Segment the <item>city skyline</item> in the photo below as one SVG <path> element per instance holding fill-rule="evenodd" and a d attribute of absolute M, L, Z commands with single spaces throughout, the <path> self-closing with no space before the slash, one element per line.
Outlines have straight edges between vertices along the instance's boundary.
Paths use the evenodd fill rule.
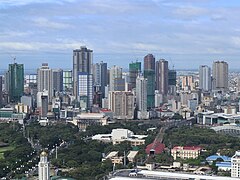
<path fill-rule="evenodd" d="M 169 67 L 175 66 L 176 69 L 197 69 L 199 65 L 205 64 L 210 66 L 213 61 L 222 60 L 227 61 L 231 67 L 237 67 L 239 53 L 238 51 L 240 44 L 238 33 L 240 28 L 238 24 L 239 14 L 240 2 L 235 0 L 226 2 L 223 0 L 186 1 L 175 0 L 170 2 L 165 0 L 141 1 L 101 1 L 95 0 L 87 1 L 65 0 L 58 1 L 46 0 L 42 1 L 36 0 L 4 0 L 0 2 L 0 23 L 1 27 L 0 34 L 0 51 L 1 69 L 7 69 L 8 64 L 13 63 L 13 57 L 16 56 L 18 63 L 26 64 L 26 69 L 38 68 L 42 63 L 47 62 L 51 68 L 64 67 L 71 70 L 72 64 L 72 50 L 84 45 L 93 50 L 93 63 L 102 61 L 107 62 L 109 67 L 116 64 L 124 68 L 128 68 L 128 63 L 137 60 L 143 62 L 143 57 L 149 53 L 153 54 L 157 60 L 164 58 L 169 61 Z"/>

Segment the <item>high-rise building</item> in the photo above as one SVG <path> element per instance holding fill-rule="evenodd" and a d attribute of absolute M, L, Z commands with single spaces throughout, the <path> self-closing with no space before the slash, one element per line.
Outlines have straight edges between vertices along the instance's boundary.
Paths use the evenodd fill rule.
<path fill-rule="evenodd" d="M 92 57 L 93 51 L 84 46 L 81 46 L 80 49 L 77 49 L 73 50 L 73 92 L 75 96 L 80 93 L 77 92 L 78 88 L 78 75 L 79 71 L 81 74 L 82 72 L 85 73 L 92 74 Z"/>
<path fill-rule="evenodd" d="M 48 95 L 48 91 L 41 91 L 43 92 L 38 92 L 37 95 L 37 107 L 40 113 L 41 117 L 47 117 L 48 109 L 48 98 L 49 100 Z"/>
<path fill-rule="evenodd" d="M 181 76 L 181 80 L 182 80 L 181 86 L 183 90 L 193 90 L 194 86 L 194 77 L 192 75 L 189 75 L 185 76 Z"/>
<path fill-rule="evenodd" d="M 239 179 L 240 175 L 240 151 L 236 151 L 235 154 L 231 159 L 231 177 L 238 177 Z"/>
<path fill-rule="evenodd" d="M 53 86 L 52 79 L 53 81 L 52 74 L 52 69 L 49 68 L 48 63 L 43 63 L 41 67 L 37 71 L 38 77 L 37 75 L 38 88 L 38 92 L 48 91 L 48 99 L 50 103 L 52 101 L 53 93 Z"/>
<path fill-rule="evenodd" d="M 8 92 L 9 96 L 10 103 L 11 102 L 20 102 L 20 99 L 23 94 L 24 90 L 24 66 L 23 64 L 19 64 L 15 63 L 13 64 L 9 64 L 9 68 L 7 74 L 6 72 L 6 77 L 5 81 L 7 86 L 6 88 Z"/>
<path fill-rule="evenodd" d="M 203 65 L 199 67 L 199 89 L 201 89 L 203 91 L 210 91 L 211 89 L 211 71 L 210 67 L 206 66 L 207 65 Z"/>
<path fill-rule="evenodd" d="M 53 69 L 52 72 L 52 80 L 53 86 L 52 84 L 54 95 L 53 93 L 54 97 L 56 94 L 54 93 L 58 92 L 62 92 L 63 90 L 63 70 L 61 69 Z"/>
<path fill-rule="evenodd" d="M 154 107 L 155 105 L 155 72 L 152 70 L 144 70 L 144 78 L 146 78 L 148 83 L 147 88 L 147 105 L 148 109 L 150 109 Z"/>
<path fill-rule="evenodd" d="M 151 54 L 149 54 L 144 57 L 144 78 L 146 78 L 148 83 L 147 88 L 147 107 L 150 109 L 154 107 L 155 105 L 155 73 L 155 57 Z"/>
<path fill-rule="evenodd" d="M 72 70 L 64 70 L 63 73 L 63 91 L 68 92 L 72 92 L 73 85 L 72 82 Z"/>
<path fill-rule="evenodd" d="M 144 59 L 144 70 L 150 69 L 155 71 L 155 57 L 151 54 L 149 54 L 145 56 Z"/>
<path fill-rule="evenodd" d="M 169 70 L 168 73 L 168 93 L 171 95 L 176 95 L 176 85 L 177 75 L 176 70 Z"/>
<path fill-rule="evenodd" d="M 38 179 L 41 180 L 50 180 L 50 167 L 49 163 L 47 159 L 47 154 L 44 150 L 40 155 L 40 160 L 38 164 Z"/>
<path fill-rule="evenodd" d="M 100 63 L 95 63 L 93 66 L 93 74 L 94 82 L 94 86 L 98 86 L 100 91 L 101 91 L 102 97 L 105 97 L 105 87 L 107 84 L 107 63 L 105 63 L 101 61 Z"/>
<path fill-rule="evenodd" d="M 29 84 L 33 84 L 31 83 L 36 84 L 37 84 L 37 74 L 29 74 L 25 75 L 24 79 L 25 77 L 25 86 L 28 87 L 31 85 Z"/>
<path fill-rule="evenodd" d="M 214 62 L 213 63 L 212 71 L 213 85 L 213 90 L 217 91 L 221 90 L 219 91 L 226 91 L 228 88 L 228 66 L 227 62 L 221 61 L 216 61 Z"/>
<path fill-rule="evenodd" d="M 141 62 L 133 62 L 129 64 L 129 81 L 130 89 L 136 88 L 136 80 L 138 76 L 141 72 Z"/>
<path fill-rule="evenodd" d="M 141 111 L 147 111 L 147 79 L 141 76 L 138 76 L 136 82 L 136 105 L 138 110 Z"/>
<path fill-rule="evenodd" d="M 80 101 L 80 106 L 81 108 L 86 110 L 91 108 L 93 104 L 93 78 L 92 74 L 90 74 L 86 72 L 79 72 L 78 75 L 78 88 L 77 92 L 78 92 L 77 96 L 79 101 Z"/>
<path fill-rule="evenodd" d="M 109 101 L 108 106 L 109 104 L 109 109 L 113 111 L 114 113 L 114 117 L 117 119 L 133 119 L 134 117 L 134 97 L 132 92 L 124 91 L 110 91 L 109 94 Z"/>
<path fill-rule="evenodd" d="M 168 61 L 164 60 L 165 59 L 160 59 L 160 60 L 156 62 L 156 88 L 159 92 L 160 94 L 167 95 L 168 91 Z"/>
<path fill-rule="evenodd" d="M 112 91 L 116 91 L 117 84 L 114 84 L 117 82 L 116 79 L 122 79 L 122 68 L 114 65 L 115 66 L 111 67 L 110 71 L 110 75 L 109 90 Z"/>

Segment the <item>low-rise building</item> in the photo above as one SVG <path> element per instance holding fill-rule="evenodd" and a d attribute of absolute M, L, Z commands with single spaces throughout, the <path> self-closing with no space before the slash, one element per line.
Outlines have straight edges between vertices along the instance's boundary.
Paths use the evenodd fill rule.
<path fill-rule="evenodd" d="M 131 162 L 135 162 L 135 159 L 138 153 L 138 151 L 130 151 L 127 156 L 128 161 Z"/>
<path fill-rule="evenodd" d="M 113 164 L 123 164 L 123 157 L 122 156 L 118 156 L 118 151 L 113 151 L 109 153 L 106 157 L 102 158 L 102 161 L 104 161 L 108 159 L 110 159 L 111 160 Z"/>
<path fill-rule="evenodd" d="M 73 118 L 73 123 L 78 126 L 81 131 L 85 131 L 88 126 L 93 125 L 100 125 L 105 126 L 103 125 L 108 125 L 109 117 L 104 115 L 105 114 L 99 113 L 82 113 Z"/>
<path fill-rule="evenodd" d="M 146 139 L 147 135 L 133 135 L 135 134 L 131 131 L 127 129 L 123 129 L 119 128 L 117 129 L 113 129 L 111 133 L 112 134 L 98 134 L 93 136 L 92 139 L 92 140 L 96 140 L 106 142 L 112 142 L 114 144 L 119 144 L 126 141 L 130 143 L 132 146 L 136 146 L 145 144 L 145 137 Z"/>
<path fill-rule="evenodd" d="M 177 158 L 186 159 L 194 159 L 198 158 L 199 154 L 200 155 L 202 148 L 198 146 L 176 146 L 171 150 L 171 154 L 173 157 L 175 161 Z"/>

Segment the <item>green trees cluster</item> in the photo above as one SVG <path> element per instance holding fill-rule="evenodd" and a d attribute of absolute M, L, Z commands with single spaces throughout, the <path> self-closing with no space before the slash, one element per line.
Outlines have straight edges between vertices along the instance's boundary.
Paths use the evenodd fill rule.
<path fill-rule="evenodd" d="M 32 156 L 29 156 L 33 150 L 31 146 L 28 142 L 26 138 L 24 138 L 21 126 L 17 123 L 0 123 L 0 143 L 7 143 L 10 148 L 9 147 L 7 151 L 4 151 L 3 156 L 4 157 L 0 159 L 0 177 L 3 177 L 7 175 L 10 171 L 18 166 L 18 161 L 22 164 L 26 163 L 31 157 Z"/>
<path fill-rule="evenodd" d="M 180 128 L 175 128 L 167 131 L 164 137 L 164 141 L 165 145 L 171 148 L 178 145 L 183 146 L 200 146 L 208 151 L 204 153 L 204 157 L 214 154 L 219 151 L 224 153 L 222 154 L 225 155 L 231 156 L 236 152 L 234 151 L 239 150 L 240 146 L 240 139 L 238 138 L 227 135 L 221 134 L 216 133 L 215 131 L 207 128 L 190 127 L 184 127 Z"/>
<path fill-rule="evenodd" d="M 69 142 L 74 141 L 76 133 L 78 132 L 78 128 L 75 126 L 71 124 L 61 124 L 61 123 L 49 125 L 47 126 L 42 126 L 37 123 L 33 123 L 28 126 L 26 126 L 26 131 L 29 137 L 35 142 L 39 141 L 40 145 L 41 143 L 42 148 L 47 148 L 55 146 L 56 144 L 59 145 L 62 141 L 66 141 Z"/>

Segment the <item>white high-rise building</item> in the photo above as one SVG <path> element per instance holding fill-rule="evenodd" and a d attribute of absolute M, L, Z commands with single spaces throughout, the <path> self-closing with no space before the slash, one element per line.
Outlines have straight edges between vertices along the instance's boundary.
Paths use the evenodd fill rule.
<path fill-rule="evenodd" d="M 50 172 L 49 163 L 47 159 L 47 153 L 43 151 L 40 155 L 40 162 L 38 164 L 38 176 L 39 178 L 37 179 L 42 180 L 50 180 Z"/>
<path fill-rule="evenodd" d="M 231 177 L 240 177 L 240 151 L 236 151 L 235 154 L 231 159 Z"/>
<path fill-rule="evenodd" d="M 147 79 L 142 76 L 138 76 L 136 80 L 136 103 L 138 111 L 138 119 L 148 119 L 149 115 L 148 117 L 147 106 Z"/>
<path fill-rule="evenodd" d="M 136 104 L 139 111 L 147 111 L 147 79 L 142 76 L 138 76 L 136 80 Z"/>
<path fill-rule="evenodd" d="M 213 63 L 213 69 L 212 67 L 213 72 L 212 77 L 213 75 L 213 90 L 217 91 L 221 90 L 222 91 L 226 91 L 228 88 L 228 66 L 227 62 L 221 61 L 217 61 Z"/>
<path fill-rule="evenodd" d="M 53 94 L 53 90 L 52 75 L 52 69 L 50 69 L 47 63 L 43 63 L 41 69 L 40 67 L 37 71 L 38 77 L 37 75 L 37 80 L 38 92 L 47 91 L 48 91 L 48 100 L 51 102 Z"/>
<path fill-rule="evenodd" d="M 77 89 L 78 95 L 77 93 L 80 103 L 80 107 L 84 109 L 90 109 L 92 107 L 93 103 L 93 78 L 92 74 L 89 74 L 85 72 L 79 72 L 78 77 L 78 91 Z"/>
<path fill-rule="evenodd" d="M 121 80 L 122 78 L 122 68 L 114 65 L 115 66 L 111 67 L 110 72 L 110 76 L 109 89 L 110 91 L 114 91 L 116 90 L 115 87 L 116 85 L 114 84 L 118 81 L 116 80 Z"/>
<path fill-rule="evenodd" d="M 210 67 L 206 66 L 207 65 L 203 65 L 199 67 L 199 89 L 203 90 L 204 91 L 210 91 L 211 89 L 211 71 Z"/>

